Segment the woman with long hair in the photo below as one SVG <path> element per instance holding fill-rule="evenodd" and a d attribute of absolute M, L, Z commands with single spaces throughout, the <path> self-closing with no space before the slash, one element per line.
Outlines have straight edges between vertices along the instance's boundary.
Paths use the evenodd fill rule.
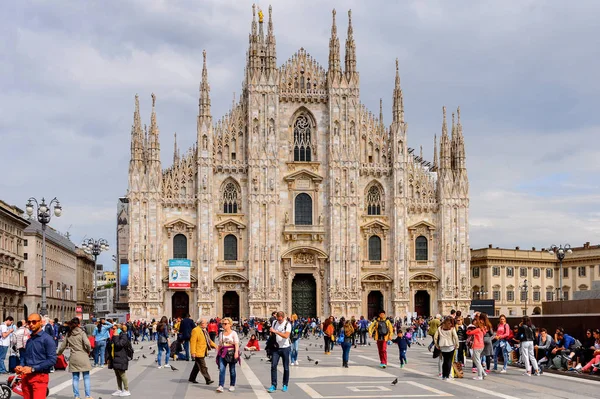
<path fill-rule="evenodd" d="M 530 376 L 532 375 L 532 368 L 536 376 L 540 376 L 538 365 L 535 357 L 534 350 L 535 331 L 535 327 L 532 323 L 531 319 L 527 316 L 523 316 L 522 322 L 519 327 L 519 335 L 521 338 L 521 343 L 520 345 L 522 358 L 525 364 L 526 371 L 525 375 Z"/>
<path fill-rule="evenodd" d="M 509 358 L 508 353 L 508 338 L 510 337 L 511 331 L 510 327 L 506 321 L 506 317 L 503 313 L 499 317 L 499 323 L 496 332 L 495 337 L 498 341 L 497 345 L 494 351 L 494 366 L 493 370 L 497 372 L 497 366 L 499 354 L 501 353 L 503 358 L 503 369 L 499 372 L 506 373 Z"/>
<path fill-rule="evenodd" d="M 291 349 L 290 360 L 290 365 L 294 365 L 299 366 L 298 360 L 299 344 L 300 337 L 302 332 L 302 325 L 300 321 L 299 322 L 298 317 L 295 313 L 291 315 L 290 319 L 292 331 L 290 335 L 290 344 Z"/>
<path fill-rule="evenodd" d="M 465 362 L 465 354 L 467 349 L 466 344 L 467 336 L 466 331 L 466 327 L 464 324 L 464 320 L 462 316 L 456 317 L 456 326 L 455 326 L 459 343 L 457 355 L 457 361 L 464 366 Z"/>
<path fill-rule="evenodd" d="M 165 354 L 165 368 L 170 368 L 169 360 L 170 356 L 169 337 L 169 323 L 167 317 L 163 316 L 157 326 L 156 332 L 157 334 L 157 343 L 158 349 L 157 360 L 159 370 L 163 367 L 161 364 L 161 354 L 164 350 Z"/>
<path fill-rule="evenodd" d="M 342 350 L 342 361 L 343 363 L 341 367 L 348 368 L 350 350 L 353 344 L 354 335 L 355 331 L 351 320 L 347 320 L 340 329 L 340 334 L 343 330 L 344 335 L 344 339 L 341 344 Z"/>
<path fill-rule="evenodd" d="M 322 326 L 322 330 L 324 339 L 324 352 L 327 356 L 330 354 L 333 347 L 333 343 L 332 338 L 334 336 L 335 330 L 334 322 L 334 318 L 335 317 L 331 316 L 325 320 Z"/>
<path fill-rule="evenodd" d="M 95 345 L 94 360 L 94 367 L 98 367 L 103 368 L 105 364 L 105 351 L 108 340 L 110 336 L 110 328 L 112 328 L 112 323 L 107 322 L 101 319 L 94 330 Z"/>
<path fill-rule="evenodd" d="M 61 355 L 67 347 L 70 351 L 68 371 L 72 373 L 72 382 L 74 397 L 80 399 L 79 385 L 80 373 L 83 375 L 85 395 L 86 399 L 91 399 L 91 392 L 90 371 L 92 367 L 90 362 L 89 355 L 92 349 L 88 338 L 85 332 L 80 327 L 80 322 L 79 318 L 73 318 L 68 325 L 69 329 L 61 345 L 58 350 L 58 355 Z"/>
<path fill-rule="evenodd" d="M 480 320 L 482 320 L 485 325 L 484 342 L 484 349 L 482 352 L 482 365 L 485 361 L 485 368 L 486 376 L 490 371 L 491 362 L 493 354 L 493 342 L 492 344 L 493 336 L 493 327 L 488 317 L 487 313 L 482 312 L 480 315 Z"/>
<path fill-rule="evenodd" d="M 115 374 L 118 389 L 111 395 L 125 397 L 130 395 L 126 373 L 130 359 L 133 354 L 133 349 L 129 340 L 127 332 L 127 326 L 122 324 L 119 331 L 114 333 L 106 348 L 109 369 L 113 369 Z"/>
<path fill-rule="evenodd" d="M 448 380 L 450 376 L 450 372 L 452 368 L 452 363 L 455 351 L 459 346 L 459 342 L 457 333 L 454 327 L 454 320 L 450 317 L 446 317 L 443 322 L 434 335 L 433 340 L 435 345 L 441 352 L 443 358 L 442 369 L 442 380 Z"/>
<path fill-rule="evenodd" d="M 259 342 L 255 334 L 252 334 L 244 349 L 246 351 L 260 351 L 260 347 Z"/>
<path fill-rule="evenodd" d="M 219 336 L 219 345 L 218 345 L 216 361 L 219 368 L 219 385 L 216 391 L 221 394 L 224 390 L 226 368 L 229 366 L 230 378 L 230 386 L 229 391 L 231 392 L 235 391 L 236 377 L 236 370 L 235 366 L 239 359 L 239 343 L 240 343 L 238 335 L 232 328 L 233 322 L 231 318 L 227 317 L 221 320 L 221 324 L 223 329 Z"/>

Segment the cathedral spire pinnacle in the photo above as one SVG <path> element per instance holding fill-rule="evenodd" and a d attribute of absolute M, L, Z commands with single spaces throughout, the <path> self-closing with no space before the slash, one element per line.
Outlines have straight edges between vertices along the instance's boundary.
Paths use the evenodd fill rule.
<path fill-rule="evenodd" d="M 254 3 L 252 6 L 252 11 L 253 17 L 251 27 L 251 35 L 253 36 L 257 36 L 257 31 L 256 12 L 256 6 Z"/>
<path fill-rule="evenodd" d="M 384 126 L 383 113 L 383 101 L 381 97 L 380 99 L 379 115 L 379 119 L 380 125 L 383 131 Z"/>
<path fill-rule="evenodd" d="M 153 92 L 151 95 L 152 101 L 151 122 L 150 126 L 150 130 L 148 134 L 148 141 L 149 161 L 160 161 L 160 150 L 159 131 L 157 122 L 156 111 L 156 96 Z"/>
<path fill-rule="evenodd" d="M 144 144 L 144 134 L 142 128 L 141 118 L 140 114 L 139 97 L 137 93 L 135 96 L 135 106 L 132 129 L 131 132 L 131 160 L 142 161 L 145 149 Z"/>
<path fill-rule="evenodd" d="M 274 73 L 277 68 L 276 57 L 276 43 L 273 26 L 272 10 L 272 6 L 270 6 L 268 11 L 269 15 L 268 24 L 268 31 L 266 41 L 266 52 L 267 60 L 266 65 L 268 73 L 270 74 Z"/>
<path fill-rule="evenodd" d="M 451 152 L 450 141 L 448 135 L 447 121 L 446 110 L 445 106 L 441 109 L 443 109 L 443 113 L 442 134 L 440 141 L 440 160 L 441 164 L 440 169 L 447 170 L 451 169 Z"/>
<path fill-rule="evenodd" d="M 399 62 L 396 58 L 396 69 L 395 82 L 393 104 L 393 118 L 394 122 L 404 123 L 404 116 L 403 95 L 400 83 L 399 66 Z"/>
<path fill-rule="evenodd" d="M 179 150 L 177 144 L 177 135 L 175 131 L 174 136 L 174 148 L 173 161 L 173 165 L 175 165 L 179 160 Z"/>
<path fill-rule="evenodd" d="M 336 11 L 337 10 L 333 9 L 332 14 L 332 22 L 331 35 L 329 49 L 329 73 L 337 75 L 337 74 L 341 74 L 340 49 L 339 46 L 339 40 L 337 36 L 336 17 Z"/>
<path fill-rule="evenodd" d="M 349 24 L 348 25 L 348 33 L 346 41 L 345 67 L 346 77 L 349 81 L 356 72 L 356 49 L 355 42 L 353 36 L 352 18 L 351 10 L 348 11 Z"/>
<path fill-rule="evenodd" d="M 437 135 L 434 135 L 434 154 L 432 170 L 435 171 L 437 170 L 438 166 L 438 162 L 437 143 Z"/>
<path fill-rule="evenodd" d="M 210 118 L 211 114 L 210 87 L 208 81 L 207 65 L 206 58 L 206 50 L 203 50 L 203 59 L 202 80 L 200 84 L 199 112 L 199 117 L 206 117 Z"/>
<path fill-rule="evenodd" d="M 263 28 L 264 16 L 262 9 L 259 7 L 258 15 L 259 19 L 259 38 L 261 42 L 264 42 L 264 32 Z"/>

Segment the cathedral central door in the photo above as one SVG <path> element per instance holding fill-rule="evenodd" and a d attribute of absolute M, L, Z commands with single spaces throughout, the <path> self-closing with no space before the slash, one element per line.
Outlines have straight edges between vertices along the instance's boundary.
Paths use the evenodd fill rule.
<path fill-rule="evenodd" d="M 296 274 L 292 283 L 292 312 L 296 314 L 299 318 L 306 317 L 317 317 L 317 301 L 316 282 L 312 274 Z"/>
<path fill-rule="evenodd" d="M 368 306 L 368 319 L 371 320 L 379 315 L 380 311 L 385 310 L 383 306 L 383 294 L 379 291 L 370 291 L 367 298 Z"/>
<path fill-rule="evenodd" d="M 415 293 L 414 304 L 415 304 L 414 309 L 418 316 L 430 316 L 430 296 L 428 292 L 423 290 L 420 290 Z"/>
<path fill-rule="evenodd" d="M 178 318 L 184 318 L 189 312 L 189 297 L 187 293 L 182 291 L 177 291 L 179 292 L 174 293 L 172 297 L 172 312 L 171 314 L 173 319 Z"/>
<path fill-rule="evenodd" d="M 240 319 L 240 299 L 238 293 L 234 291 L 227 291 L 223 296 L 223 317 L 229 317 L 236 321 Z"/>

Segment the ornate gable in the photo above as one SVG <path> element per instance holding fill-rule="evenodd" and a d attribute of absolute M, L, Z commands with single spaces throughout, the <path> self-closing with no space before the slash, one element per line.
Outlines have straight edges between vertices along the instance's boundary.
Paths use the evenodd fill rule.
<path fill-rule="evenodd" d="M 244 224 L 237 220 L 233 218 L 229 218 L 225 220 L 215 225 L 215 226 L 218 231 L 221 238 L 227 234 L 232 233 L 238 234 L 247 227 Z"/>
<path fill-rule="evenodd" d="M 288 184 L 288 189 L 292 189 L 303 190 L 313 189 L 318 190 L 320 184 L 322 183 L 323 179 L 320 175 L 305 169 L 301 169 L 283 178 Z"/>
<path fill-rule="evenodd" d="M 180 218 L 167 223 L 164 226 L 167 231 L 168 238 L 170 238 L 174 235 L 180 233 L 187 234 L 188 238 L 192 238 L 192 233 L 195 228 L 195 225 L 183 219 Z"/>
<path fill-rule="evenodd" d="M 247 283 L 248 279 L 241 274 L 237 273 L 224 273 L 215 278 L 215 283 Z"/>
<path fill-rule="evenodd" d="M 383 222 L 379 220 L 375 220 L 368 223 L 362 226 L 361 225 L 361 230 L 365 239 L 366 239 L 371 235 L 376 234 L 381 235 L 385 238 L 390 228 L 388 224 Z"/>
<path fill-rule="evenodd" d="M 281 101 L 298 102 L 327 102 L 327 87 L 325 70 L 302 48 L 285 63 L 279 68 L 279 93 Z"/>

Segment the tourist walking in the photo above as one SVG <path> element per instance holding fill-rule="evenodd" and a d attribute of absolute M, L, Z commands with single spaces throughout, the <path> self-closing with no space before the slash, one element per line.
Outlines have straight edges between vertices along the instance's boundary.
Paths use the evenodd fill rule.
<path fill-rule="evenodd" d="M 187 314 L 185 318 L 180 322 L 179 329 L 179 333 L 181 334 L 183 342 L 183 346 L 185 351 L 186 361 L 190 361 L 190 343 L 192 330 L 196 327 L 194 322 L 191 318 L 190 314 Z"/>
<path fill-rule="evenodd" d="M 191 356 L 195 363 L 188 379 L 189 382 L 194 383 L 199 383 L 196 379 L 199 371 L 205 379 L 206 384 L 209 385 L 214 382 L 209 375 L 205 359 L 206 359 L 209 350 L 213 348 L 217 349 L 217 345 L 211 340 L 207 330 L 207 319 L 200 319 L 197 326 L 191 331 L 190 348 Z"/>
<path fill-rule="evenodd" d="M 30 332 L 26 325 L 26 320 L 21 321 L 17 322 L 17 329 L 14 334 L 16 341 L 16 348 L 18 352 L 19 358 L 19 363 L 22 367 L 24 364 L 24 359 L 25 349 L 26 343 L 30 336 Z"/>
<path fill-rule="evenodd" d="M 520 349 L 521 347 L 521 355 L 524 362 L 526 371 L 525 375 L 531 376 L 533 371 L 535 375 L 540 375 L 538 365 L 535 357 L 534 350 L 535 331 L 535 327 L 532 323 L 531 319 L 527 316 L 524 316 L 519 327 L 519 335 L 521 338 Z"/>
<path fill-rule="evenodd" d="M 403 334 L 402 330 L 398 330 L 396 338 L 391 341 L 398 345 L 399 351 L 400 367 L 403 368 L 404 364 L 407 364 L 407 359 L 406 355 L 407 351 L 411 344 L 410 340 L 407 335 L 408 334 Z M 408 333 L 408 328 L 407 331 Z"/>
<path fill-rule="evenodd" d="M 94 353 L 94 367 L 98 367 L 103 368 L 105 364 L 105 357 L 107 341 L 110 336 L 110 329 L 112 328 L 112 324 L 104 320 L 106 319 L 101 319 L 97 324 L 94 333 L 95 344 Z"/>
<path fill-rule="evenodd" d="M 366 319 L 361 314 L 359 322 L 358 320 L 359 338 L 359 345 L 367 345 L 367 337 L 368 331 L 369 321 Z"/>
<path fill-rule="evenodd" d="M 442 380 L 448 380 L 450 377 L 450 372 L 452 368 L 452 364 L 455 350 L 459 347 L 459 343 L 457 333 L 454 327 L 454 320 L 451 316 L 446 318 L 437 330 L 434 336 L 434 342 L 437 349 L 440 350 L 443 358 L 442 367 Z"/>
<path fill-rule="evenodd" d="M 156 336 L 158 351 L 157 358 L 158 368 L 160 369 L 164 367 L 161 364 L 161 356 L 162 352 L 165 352 L 165 368 L 170 368 L 169 360 L 170 356 L 169 337 L 169 325 L 167 317 L 163 316 L 158 324 L 156 328 Z"/>
<path fill-rule="evenodd" d="M 431 351 L 434 345 L 434 341 L 433 338 L 435 334 L 441 323 L 442 318 L 440 314 L 437 314 L 434 319 L 429 322 L 429 326 L 427 332 L 428 335 L 432 337 L 432 342 L 428 345 L 428 350 Z"/>
<path fill-rule="evenodd" d="M 221 394 L 224 390 L 226 369 L 229 365 L 230 381 L 229 392 L 235 391 L 236 375 L 236 363 L 239 362 L 239 339 L 238 334 L 234 331 L 232 329 L 233 322 L 231 318 L 227 317 L 221 320 L 221 325 L 223 329 L 219 336 L 219 345 L 218 345 L 216 361 L 219 368 L 219 385 L 216 391 Z"/>
<path fill-rule="evenodd" d="M 335 333 L 334 318 L 335 317 L 331 316 L 325 320 L 321 328 L 323 333 L 324 343 L 324 354 L 329 355 L 333 346 L 333 338 Z"/>
<path fill-rule="evenodd" d="M 477 376 L 472 379 L 479 380 L 483 380 L 485 377 L 485 373 L 481 363 L 481 354 L 484 348 L 484 344 L 483 337 L 485 333 L 485 323 L 478 318 L 476 318 L 473 323 L 467 327 L 467 335 L 473 335 L 474 337 L 472 349 L 473 349 L 472 359 L 474 367 L 476 367 L 477 372 Z"/>
<path fill-rule="evenodd" d="M 503 369 L 499 372 L 506 373 L 507 369 L 508 361 L 509 357 L 508 350 L 509 346 L 508 340 L 511 334 L 511 330 L 510 327 L 506 321 L 506 316 L 503 314 L 499 316 L 499 323 L 496 331 L 495 338 L 497 341 L 494 351 L 494 365 L 493 370 L 497 372 L 498 358 L 500 354 L 502 354 L 503 360 Z"/>
<path fill-rule="evenodd" d="M 270 338 L 275 339 L 278 347 L 272 352 L 271 375 L 271 385 L 267 392 L 271 393 L 276 391 L 277 387 L 277 367 L 281 357 L 283 364 L 283 382 L 282 391 L 287 393 L 289 380 L 289 367 L 291 343 L 289 338 L 291 334 L 292 326 L 285 318 L 285 314 L 282 310 L 276 313 L 276 320 L 271 324 L 270 333 L 274 335 Z"/>
<path fill-rule="evenodd" d="M 291 314 L 290 321 L 292 325 L 291 328 L 290 340 L 291 346 L 290 345 L 291 351 L 290 357 L 291 361 L 291 365 L 299 366 L 298 359 L 299 343 L 302 330 L 302 323 L 298 320 L 298 316 L 295 314 Z"/>
<path fill-rule="evenodd" d="M 387 342 L 391 340 L 392 338 L 393 327 L 390 321 L 386 317 L 385 311 L 381 310 L 378 316 L 373 323 L 372 322 L 369 328 L 369 335 L 374 337 L 377 343 L 378 354 L 380 361 L 380 368 L 387 368 Z"/>
<path fill-rule="evenodd" d="M 27 321 L 31 334 L 26 346 L 25 355 L 25 365 L 15 367 L 16 374 L 21 376 L 21 380 L 22 394 L 24 399 L 32 399 L 45 398 L 48 387 L 50 369 L 55 365 L 57 356 L 56 353 L 56 347 L 53 337 L 47 334 L 42 327 L 42 319 L 41 315 L 34 313 L 29 316 Z"/>
<path fill-rule="evenodd" d="M 0 335 L 1 333 L 0 342 L 0 374 L 4 374 L 8 373 L 8 372 L 5 366 L 5 360 L 8 350 L 11 345 L 11 337 L 14 332 L 12 325 L 14 320 L 12 316 L 5 317 L 4 323 L 0 325 Z"/>
<path fill-rule="evenodd" d="M 114 370 L 118 389 L 111 395 L 125 397 L 131 395 L 128 384 L 128 380 L 126 374 L 129 362 L 133 356 L 133 349 L 127 335 L 127 327 L 123 325 L 119 334 L 114 334 L 106 346 L 106 355 L 108 359 L 108 368 Z"/>
<path fill-rule="evenodd" d="M 68 370 L 72 375 L 72 382 L 74 397 L 80 398 L 79 386 L 80 374 L 83 375 L 85 398 L 91 399 L 91 390 L 90 371 L 92 367 L 90 362 L 89 355 L 92 349 L 88 338 L 84 330 L 80 328 L 80 320 L 76 317 L 71 320 L 68 326 L 69 330 L 58 350 L 58 355 L 62 355 L 65 349 L 69 348 L 69 359 Z"/>
<path fill-rule="evenodd" d="M 352 320 L 348 320 L 340 327 L 339 332 L 340 338 L 343 334 L 343 339 L 341 339 L 342 355 L 342 367 L 348 368 L 349 358 L 350 351 L 353 344 L 354 336 L 355 331 L 352 324 Z"/>

